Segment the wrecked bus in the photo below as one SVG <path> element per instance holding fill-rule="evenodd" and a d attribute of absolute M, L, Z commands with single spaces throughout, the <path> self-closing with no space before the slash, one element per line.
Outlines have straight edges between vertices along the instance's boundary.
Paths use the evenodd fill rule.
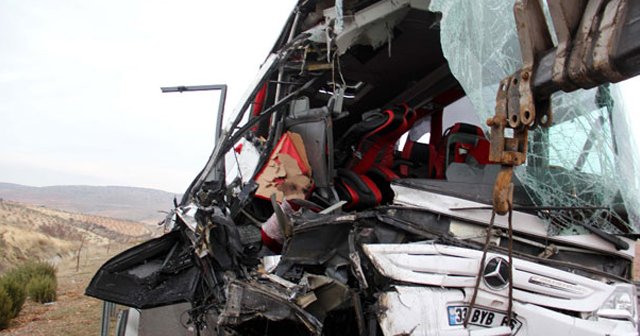
<path fill-rule="evenodd" d="M 640 28 L 640 4 L 636 1 L 539 1 L 364 0 L 301 0 L 295 7 L 273 49 L 224 129 L 217 129 L 219 138 L 211 157 L 164 222 L 166 234 L 122 253 L 101 266 L 87 289 L 86 294 L 142 311 L 138 327 L 126 335 L 148 334 L 263 335 L 636 335 L 638 313 L 632 269 L 640 211 L 637 144 L 630 112 L 616 82 L 638 74 L 636 31 Z"/>

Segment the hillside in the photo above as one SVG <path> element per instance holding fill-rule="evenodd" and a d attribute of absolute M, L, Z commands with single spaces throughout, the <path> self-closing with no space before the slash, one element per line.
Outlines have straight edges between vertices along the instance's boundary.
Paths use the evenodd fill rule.
<path fill-rule="evenodd" d="M 154 224 L 163 219 L 164 215 L 159 211 L 165 211 L 173 207 L 173 197 L 180 199 L 180 195 L 159 190 L 143 188 L 112 186 L 58 186 L 36 187 L 0 182 L 0 199 L 45 206 L 50 208 L 95 215 L 129 220 Z"/>
<path fill-rule="evenodd" d="M 62 258 L 77 251 L 82 241 L 88 246 L 107 246 L 113 242 L 122 243 L 130 243 L 148 239 L 157 228 L 138 222 L 110 218 L 92 215 L 86 215 L 8 201 L 0 199 L 0 273 L 9 267 L 24 260 L 33 259 L 53 260 Z"/>

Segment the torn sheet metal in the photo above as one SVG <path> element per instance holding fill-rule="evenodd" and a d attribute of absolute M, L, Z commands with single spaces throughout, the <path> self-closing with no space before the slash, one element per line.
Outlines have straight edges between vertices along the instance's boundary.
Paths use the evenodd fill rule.
<path fill-rule="evenodd" d="M 243 327 L 250 331 L 254 328 L 260 328 L 260 326 L 249 324 L 243 326 L 243 323 L 261 319 L 276 322 L 289 321 L 292 323 L 284 323 L 281 325 L 274 323 L 269 323 L 271 330 L 278 330 L 279 327 L 282 333 L 295 330 L 295 326 L 302 328 L 313 335 L 321 335 L 322 329 L 322 324 L 311 314 L 305 311 L 297 305 L 289 301 L 287 296 L 283 295 L 277 290 L 273 288 L 253 282 L 251 283 L 236 281 L 231 283 L 227 287 L 227 302 L 220 315 L 218 322 L 219 326 L 233 326 L 233 328 L 242 334 Z M 294 329 L 286 330 L 293 327 Z M 266 327 L 266 324 L 261 327 Z"/>
<path fill-rule="evenodd" d="M 197 210 L 197 205 L 193 203 L 192 204 L 175 209 L 175 214 L 191 231 L 195 232 L 198 224 L 195 217 Z"/>
<path fill-rule="evenodd" d="M 461 335 L 466 333 L 461 326 L 450 326 L 444 309 L 449 304 L 457 302 L 463 302 L 465 294 L 461 291 L 435 288 L 396 286 L 393 291 L 384 292 L 380 296 L 377 303 L 377 317 L 384 335 Z"/>
<path fill-rule="evenodd" d="M 274 255 L 272 256 L 265 256 L 262 258 L 262 262 L 263 268 L 266 273 L 272 273 L 275 269 L 279 263 L 281 258 L 281 255 Z"/>
<path fill-rule="evenodd" d="M 347 303 L 351 304 L 351 290 L 344 284 L 339 282 L 332 278 L 325 276 L 306 273 L 298 284 L 307 291 L 300 295 L 296 299 L 302 307 L 303 302 L 305 309 L 321 320 L 326 317 L 327 313 Z M 302 298 L 310 298 L 304 300 Z"/>
<path fill-rule="evenodd" d="M 350 222 L 337 222 L 333 220 L 324 224 L 315 226 L 309 224 L 297 227 L 292 238 L 285 244 L 281 261 L 277 268 L 280 273 L 285 272 L 287 268 L 293 264 L 308 265 L 321 265 L 326 263 L 335 258 L 340 260 L 347 264 L 349 263 L 347 238 L 350 230 Z"/>
<path fill-rule="evenodd" d="M 91 281 L 86 290 L 86 295 L 135 308 L 144 309 L 167 305 L 192 300 L 197 285 L 201 278 L 201 271 L 192 263 L 189 245 L 181 239 L 179 230 L 154 239 L 137 246 L 114 257 L 103 265 Z"/>
<path fill-rule="evenodd" d="M 352 271 L 357 279 L 359 283 L 361 289 L 365 289 L 369 287 L 365 274 L 363 269 L 359 251 L 356 248 L 355 236 L 356 234 L 353 230 L 349 234 L 348 242 L 349 246 L 349 258 L 351 262 Z"/>
<path fill-rule="evenodd" d="M 407 13 L 409 8 L 410 0 L 394 1 L 389 0 L 376 3 L 352 16 L 344 17 L 342 30 L 333 38 L 339 54 L 345 53 L 347 49 L 356 44 L 365 45 L 369 45 L 376 48 L 389 41 L 389 36 L 392 32 L 393 27 L 398 24 Z M 338 20 L 336 8 L 333 7 L 324 11 L 327 21 Z"/>

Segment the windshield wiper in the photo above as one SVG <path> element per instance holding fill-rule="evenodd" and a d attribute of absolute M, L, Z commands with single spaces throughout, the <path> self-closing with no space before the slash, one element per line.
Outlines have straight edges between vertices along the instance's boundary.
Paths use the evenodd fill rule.
<path fill-rule="evenodd" d="M 514 206 L 512 210 L 522 211 L 531 210 L 535 211 L 546 210 L 551 211 L 558 210 L 562 211 L 563 210 L 606 210 L 610 208 L 606 207 L 584 206 L 581 207 L 575 206 L 519 206 Z M 491 210 L 494 208 L 491 206 L 477 206 L 475 207 L 466 207 L 448 208 L 452 211 L 469 210 Z"/>

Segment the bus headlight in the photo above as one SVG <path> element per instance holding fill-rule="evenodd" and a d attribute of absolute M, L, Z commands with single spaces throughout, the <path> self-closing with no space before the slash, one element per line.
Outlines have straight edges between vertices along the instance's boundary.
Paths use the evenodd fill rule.
<path fill-rule="evenodd" d="M 637 299 L 635 286 L 630 284 L 618 284 L 612 294 L 598 310 L 595 314 L 599 317 L 605 318 L 631 321 L 635 324 L 637 321 L 637 313 L 636 309 L 637 305 Z"/>

